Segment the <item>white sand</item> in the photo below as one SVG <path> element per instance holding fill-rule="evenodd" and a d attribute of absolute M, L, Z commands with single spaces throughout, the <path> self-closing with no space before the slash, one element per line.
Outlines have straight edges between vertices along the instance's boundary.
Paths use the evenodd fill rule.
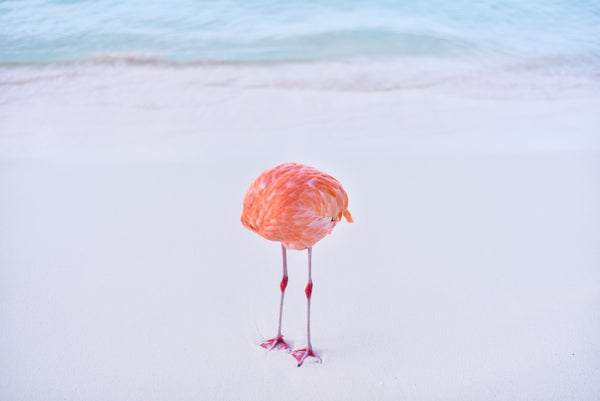
<path fill-rule="evenodd" d="M 523 96 L 487 98 L 431 88 L 375 92 L 262 87 L 254 89 L 227 83 L 208 85 L 191 72 L 141 68 L 133 72 L 115 68 L 112 74 L 87 72 L 49 80 L 30 80 L 0 87 L 0 395 L 1 400 L 512 400 L 593 400 L 600 392 L 600 97 Z M 313 165 L 336 176 L 345 185 L 356 224 L 341 224 L 314 249 L 313 342 L 324 361 L 297 369 L 293 358 L 283 352 L 266 352 L 256 343 L 275 334 L 281 265 L 279 247 L 244 229 L 239 222 L 243 194 L 255 175 L 272 165 L 293 160 Z M 290 277 L 284 317 L 284 336 L 296 347 L 304 347 L 306 252 L 289 252 Z"/>

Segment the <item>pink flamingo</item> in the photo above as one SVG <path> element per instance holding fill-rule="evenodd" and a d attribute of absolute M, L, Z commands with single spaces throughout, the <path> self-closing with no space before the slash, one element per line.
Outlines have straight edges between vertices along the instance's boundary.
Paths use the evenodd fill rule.
<path fill-rule="evenodd" d="M 291 352 L 300 367 L 307 357 L 313 357 L 320 363 L 321 359 L 313 350 L 310 334 L 310 309 L 313 284 L 311 277 L 312 246 L 330 233 L 343 216 L 349 222 L 353 222 L 351 215 L 347 208 L 348 204 L 348 197 L 342 186 L 335 178 L 312 167 L 296 163 L 284 163 L 268 170 L 259 175 L 248 189 L 244 199 L 241 221 L 244 226 L 267 239 L 281 243 L 283 266 L 283 275 L 280 285 L 281 293 L 277 336 L 259 344 L 268 350 L 279 349 L 289 350 L 289 345 L 285 342 L 281 331 L 284 296 L 288 281 L 287 266 L 287 249 L 300 250 L 308 249 L 308 282 L 305 288 L 307 303 L 307 344 L 305 348 L 295 350 Z"/>

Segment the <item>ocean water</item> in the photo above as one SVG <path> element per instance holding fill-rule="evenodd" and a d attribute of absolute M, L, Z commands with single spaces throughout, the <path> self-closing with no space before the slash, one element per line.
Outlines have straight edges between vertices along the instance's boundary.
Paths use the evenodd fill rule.
<path fill-rule="evenodd" d="M 0 2 L 0 63 L 47 62 L 116 55 L 161 58 L 172 61 L 277 61 L 415 57 L 421 56 L 456 57 L 572 58 L 597 62 L 600 57 L 600 2 L 594 0 L 474 1 L 451 1 L 431 0 L 410 2 L 386 1 L 268 1 L 264 0 L 206 1 L 180 0 L 173 1 L 57 0 L 40 0 L 32 1 L 11 0 Z"/>
<path fill-rule="evenodd" d="M 600 74 L 600 4 L 597 0 L 467 1 L 428 0 L 407 2 L 378 0 L 290 1 L 256 0 L 200 1 L 186 0 L 166 1 L 64 0 L 0 0 L 0 65 L 3 69 L 26 66 L 77 64 L 113 65 L 214 66 L 279 66 L 282 76 L 275 84 L 335 87 L 364 85 L 367 89 L 388 89 L 433 85 L 441 82 L 474 80 L 483 85 L 527 85 L 540 77 L 551 78 L 569 87 L 596 91 Z M 295 66 L 326 62 L 330 67 L 297 70 Z M 229 79 L 220 75 L 217 80 Z"/>

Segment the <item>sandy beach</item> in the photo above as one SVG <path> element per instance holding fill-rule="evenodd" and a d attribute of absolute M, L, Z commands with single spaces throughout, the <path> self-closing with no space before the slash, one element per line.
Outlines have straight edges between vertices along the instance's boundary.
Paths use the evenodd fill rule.
<path fill-rule="evenodd" d="M 3 70 L 0 91 L 0 397 L 4 400 L 480 400 L 593 400 L 600 394 L 600 269 L 600 97 L 589 91 L 518 90 L 464 85 L 464 81 L 399 88 L 302 85 L 253 70 L 254 80 L 209 68 L 178 69 L 143 66 L 75 67 L 70 72 Z M 311 164 L 337 177 L 347 190 L 355 224 L 342 224 L 313 249 L 313 343 L 324 362 L 297 368 L 292 357 L 283 352 L 266 352 L 256 344 L 275 333 L 279 295 L 280 263 L 279 244 L 269 242 L 244 229 L 239 221 L 244 190 L 261 171 L 286 160 Z M 284 335 L 294 346 L 304 346 L 306 252 L 289 252 L 290 284 L 285 307 Z"/>

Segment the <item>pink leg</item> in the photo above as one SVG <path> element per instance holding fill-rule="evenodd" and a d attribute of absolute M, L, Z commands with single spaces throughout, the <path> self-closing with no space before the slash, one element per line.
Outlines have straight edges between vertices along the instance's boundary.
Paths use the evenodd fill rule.
<path fill-rule="evenodd" d="M 306 348 L 299 349 L 292 352 L 292 356 L 298 361 L 298 367 L 300 367 L 303 363 L 307 357 L 311 357 L 316 358 L 317 362 L 321 362 L 321 358 L 316 354 L 314 352 L 312 346 L 310 332 L 310 318 L 311 300 L 313 284 L 311 276 L 311 270 L 312 248 L 308 248 L 308 281 L 307 285 L 305 289 L 305 293 L 307 298 L 307 344 Z"/>
<path fill-rule="evenodd" d="M 287 268 L 287 257 L 286 248 L 282 245 L 283 272 L 283 276 L 280 285 L 281 295 L 280 302 L 277 337 L 262 342 L 260 346 L 268 350 L 277 349 L 290 349 L 289 345 L 283 340 L 283 336 L 281 332 L 282 320 L 283 307 L 285 290 L 287 286 L 288 281 Z"/>

